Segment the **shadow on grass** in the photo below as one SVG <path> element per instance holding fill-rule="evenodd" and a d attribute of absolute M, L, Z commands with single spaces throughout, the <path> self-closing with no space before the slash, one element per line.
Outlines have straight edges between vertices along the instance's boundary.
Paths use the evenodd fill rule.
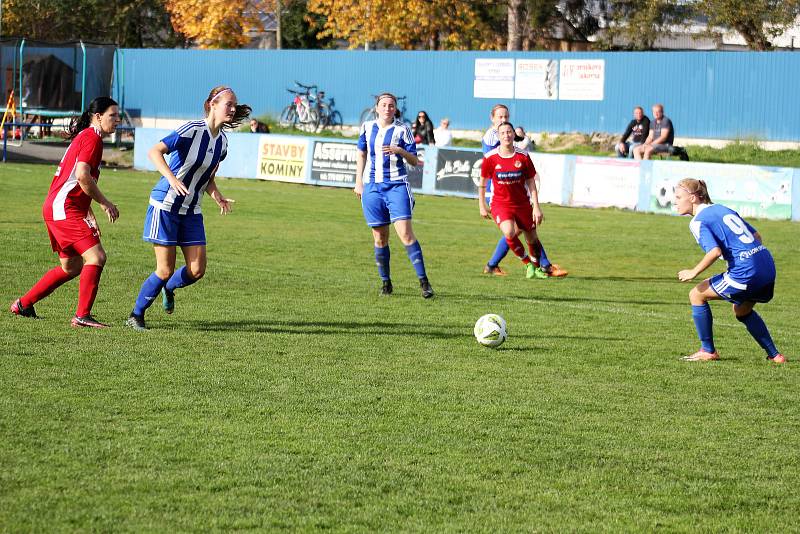
<path fill-rule="evenodd" d="M 281 321 L 231 320 L 229 321 L 194 321 L 187 323 L 193 328 L 199 331 L 222 332 L 249 332 L 309 335 L 364 334 L 391 336 L 419 336 L 431 338 L 448 339 L 463 338 L 471 333 L 471 329 L 462 324 L 439 324 L 435 325 L 411 324 L 403 322 L 345 321 L 339 322 L 321 321 Z M 556 335 L 548 334 L 547 339 L 625 341 L 625 337 L 617 337 L 582 335 Z M 535 340 L 541 339 L 541 335 L 513 333 L 514 338 L 522 340 L 526 339 Z"/>

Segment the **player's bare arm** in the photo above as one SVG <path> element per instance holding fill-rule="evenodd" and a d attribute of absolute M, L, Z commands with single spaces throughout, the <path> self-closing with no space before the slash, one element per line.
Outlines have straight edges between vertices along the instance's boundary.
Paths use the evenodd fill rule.
<path fill-rule="evenodd" d="M 78 183 L 82 190 L 86 194 L 101 206 L 106 213 L 110 222 L 115 222 L 119 216 L 119 212 L 117 206 L 107 199 L 98 186 L 91 174 L 91 169 L 88 163 L 82 162 L 77 162 L 75 169 Z"/>
<path fill-rule="evenodd" d="M 683 282 L 689 281 L 697 277 L 715 262 L 722 254 L 720 247 L 715 247 L 707 253 L 693 269 L 689 269 L 681 270 L 678 274 L 678 279 Z"/>
<path fill-rule="evenodd" d="M 159 173 L 167 179 L 173 189 L 180 195 L 184 196 L 189 193 L 188 188 L 179 180 L 175 177 L 165 159 L 165 155 L 170 151 L 165 143 L 159 141 L 148 153 L 148 157 L 154 165 Z"/>

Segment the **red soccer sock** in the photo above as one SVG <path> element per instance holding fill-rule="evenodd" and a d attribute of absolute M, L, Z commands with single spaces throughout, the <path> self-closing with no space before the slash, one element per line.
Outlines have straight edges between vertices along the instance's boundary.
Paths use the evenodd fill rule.
<path fill-rule="evenodd" d="M 530 263 L 530 259 L 526 253 L 524 247 L 518 237 L 509 238 L 505 237 L 506 241 L 509 247 L 515 255 L 521 259 L 524 264 Z"/>
<path fill-rule="evenodd" d="M 97 265 L 85 264 L 82 269 L 80 275 L 78 307 L 76 313 L 76 317 L 84 317 L 91 314 L 91 309 L 95 300 L 103 267 Z"/>
<path fill-rule="evenodd" d="M 41 279 L 24 295 L 20 299 L 21 303 L 24 307 L 28 307 L 40 301 L 52 293 L 56 289 L 74 277 L 73 275 L 68 274 L 60 267 L 55 267 L 43 275 Z"/>

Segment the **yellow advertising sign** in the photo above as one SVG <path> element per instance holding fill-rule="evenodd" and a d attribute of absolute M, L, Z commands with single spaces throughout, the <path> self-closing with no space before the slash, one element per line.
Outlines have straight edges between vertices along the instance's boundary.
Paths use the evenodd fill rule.
<path fill-rule="evenodd" d="M 301 183 L 305 183 L 305 169 L 308 141 L 298 141 L 286 139 L 275 138 L 271 136 L 261 135 L 259 141 L 257 177 L 263 179 Z"/>

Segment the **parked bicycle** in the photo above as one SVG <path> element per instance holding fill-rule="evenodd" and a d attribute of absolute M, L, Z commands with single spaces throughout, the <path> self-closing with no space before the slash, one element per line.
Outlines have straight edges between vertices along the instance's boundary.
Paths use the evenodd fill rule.
<path fill-rule="evenodd" d="M 405 117 L 406 107 L 406 96 L 397 97 L 397 112 L 396 117 L 400 119 L 405 124 L 410 127 L 412 123 Z M 375 103 L 363 110 L 360 116 L 359 125 L 369 120 L 375 120 L 377 117 L 375 110 Z M 378 95 L 372 95 L 373 99 L 376 99 Z"/>
<path fill-rule="evenodd" d="M 326 103 L 325 98 L 325 91 L 318 91 L 317 96 L 317 107 L 319 115 L 319 129 L 321 130 L 327 128 L 333 129 L 337 128 L 341 129 L 343 125 L 343 120 L 340 112 L 334 109 L 335 103 L 334 99 L 330 98 Z"/>
<path fill-rule="evenodd" d="M 295 127 L 308 132 L 312 132 L 316 131 L 319 125 L 319 113 L 316 107 L 313 103 L 316 99 L 316 86 L 307 86 L 294 82 L 305 90 L 301 91 L 290 89 L 286 90 L 293 95 L 292 102 L 283 109 L 279 118 L 279 125 L 283 127 Z"/>

